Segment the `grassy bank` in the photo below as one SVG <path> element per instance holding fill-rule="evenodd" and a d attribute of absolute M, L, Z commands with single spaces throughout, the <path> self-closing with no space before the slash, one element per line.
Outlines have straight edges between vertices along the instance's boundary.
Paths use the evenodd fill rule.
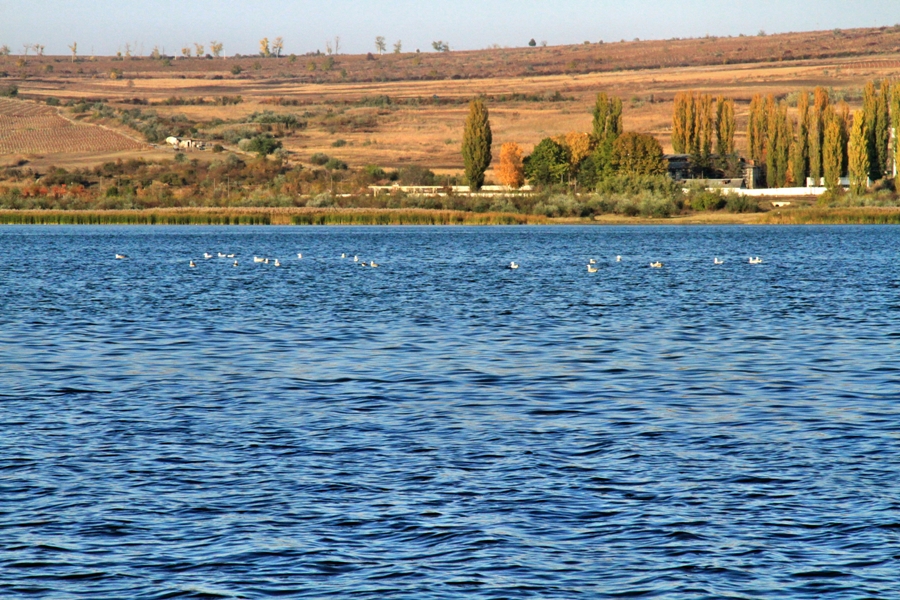
<path fill-rule="evenodd" d="M 900 208 L 861 207 L 855 208 L 833 208 L 811 207 L 777 211 L 772 211 L 759 216 L 759 223 L 767 224 L 900 224 Z"/>
<path fill-rule="evenodd" d="M 99 210 L 10 210 L 0 211 L 0 224 L 55 225 L 508 225 L 549 223 L 549 219 L 540 216 L 505 213 L 477 213 L 458 211 L 415 209 L 347 209 L 229 208 L 211 208 L 207 209 Z"/>

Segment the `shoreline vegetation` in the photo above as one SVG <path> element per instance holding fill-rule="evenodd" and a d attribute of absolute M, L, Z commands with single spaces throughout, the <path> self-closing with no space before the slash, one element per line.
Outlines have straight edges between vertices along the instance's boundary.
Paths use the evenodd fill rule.
<path fill-rule="evenodd" d="M 604 215 L 591 218 L 560 218 L 499 212 L 475 213 L 462 211 L 423 209 L 348 209 L 268 208 L 175 208 L 132 210 L 0 210 L 0 225 L 272 225 L 276 226 L 329 225 L 366 225 L 370 226 L 433 225 L 667 225 L 847 225 L 855 224 L 900 225 L 900 208 L 864 207 L 842 208 L 804 207 L 759 213 L 701 213 L 663 218 L 614 215 Z"/>

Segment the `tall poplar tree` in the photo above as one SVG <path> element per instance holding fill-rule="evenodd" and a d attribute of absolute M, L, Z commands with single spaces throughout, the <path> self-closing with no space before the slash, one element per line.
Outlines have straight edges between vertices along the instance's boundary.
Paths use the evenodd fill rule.
<path fill-rule="evenodd" d="M 594 149 L 592 157 L 599 179 L 613 173 L 613 162 L 614 142 L 623 134 L 623 106 L 620 98 L 611 98 L 605 93 L 600 93 L 597 97 L 593 113 L 593 129 L 592 134 Z"/>
<path fill-rule="evenodd" d="M 814 92 L 814 103 L 809 125 L 809 169 L 810 175 L 814 180 L 815 185 L 819 186 L 819 182 L 823 175 L 823 149 L 825 122 L 824 121 L 824 114 L 829 104 L 829 98 L 827 90 L 821 87 L 817 87 Z"/>
<path fill-rule="evenodd" d="M 787 106 L 783 103 L 777 105 L 773 103 L 766 102 L 768 122 L 766 152 L 766 170 L 767 184 L 770 188 L 786 186 L 792 132 L 787 113 Z"/>
<path fill-rule="evenodd" d="M 720 96 L 717 98 L 716 111 L 716 133 L 717 139 L 716 152 L 720 157 L 724 157 L 733 154 L 735 150 L 734 140 L 735 132 L 735 123 L 734 100 Z"/>
<path fill-rule="evenodd" d="M 462 150 L 466 176 L 471 190 L 476 191 L 482 187 L 485 173 L 491 162 L 492 135 L 488 110 L 483 99 L 477 98 L 470 103 L 469 114 L 466 121 L 463 137 Z"/>
<path fill-rule="evenodd" d="M 867 130 L 868 124 L 864 110 L 856 110 L 853 116 L 853 121 L 848 148 L 849 160 L 849 175 L 851 191 L 857 195 L 863 194 L 866 190 L 870 170 L 868 144 L 870 136 Z"/>
<path fill-rule="evenodd" d="M 792 143 L 791 152 L 791 172 L 795 186 L 805 186 L 807 177 L 809 170 L 809 155 L 808 142 L 810 115 L 809 106 L 809 96 L 808 92 L 804 91 L 799 94 L 797 107 L 798 111 L 798 118 L 796 135 Z"/>
<path fill-rule="evenodd" d="M 698 99 L 697 108 L 697 117 L 696 121 L 697 129 L 697 133 L 696 156 L 699 164 L 704 167 L 709 167 L 709 158 L 712 153 L 713 145 L 713 141 L 715 134 L 715 123 L 713 113 L 713 101 L 711 95 L 700 95 Z"/>
<path fill-rule="evenodd" d="M 869 176 L 874 180 L 880 179 L 881 174 L 878 163 L 878 154 L 877 145 L 875 137 L 878 108 L 878 96 L 874 82 L 870 81 L 865 86 L 863 96 L 863 117 L 866 123 L 865 130 L 867 134 L 867 150 L 870 168 Z"/>
<path fill-rule="evenodd" d="M 873 136 L 878 164 L 877 168 L 879 179 L 891 175 L 889 154 L 890 140 L 890 102 L 891 88 L 889 80 L 883 79 L 881 84 L 876 103 L 875 130 Z"/>
<path fill-rule="evenodd" d="M 694 92 L 684 92 L 676 95 L 674 103 L 673 117 L 672 138 L 673 149 L 676 154 L 688 154 L 692 153 L 696 128 L 696 115 L 695 96 Z"/>
<path fill-rule="evenodd" d="M 750 158 L 755 164 L 760 165 L 764 163 L 767 138 L 767 121 L 765 111 L 765 105 L 762 96 L 757 94 L 752 98 L 750 106 L 750 113 L 748 121 L 748 149 Z"/>
<path fill-rule="evenodd" d="M 843 139 L 840 121 L 840 117 L 829 107 L 823 115 L 824 131 L 822 156 L 825 185 L 830 191 L 839 188 L 843 157 Z"/>
<path fill-rule="evenodd" d="M 891 120 L 893 131 L 893 141 L 894 167 L 900 167 L 900 83 L 896 83 L 892 86 L 891 103 Z"/>

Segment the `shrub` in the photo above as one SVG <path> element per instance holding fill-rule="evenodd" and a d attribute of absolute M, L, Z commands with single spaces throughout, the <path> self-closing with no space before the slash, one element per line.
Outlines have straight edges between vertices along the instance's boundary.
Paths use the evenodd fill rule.
<path fill-rule="evenodd" d="M 722 208 L 726 205 L 726 200 L 719 191 L 697 190 L 689 192 L 689 201 L 692 209 L 699 211 L 705 211 L 718 210 Z"/>
<path fill-rule="evenodd" d="M 339 139 L 334 141 L 331 145 L 333 147 L 342 147 L 347 145 L 347 141 L 343 139 Z"/>
<path fill-rule="evenodd" d="M 220 153 L 224 151 L 224 147 L 220 144 L 214 144 L 212 148 L 212 152 L 215 153 Z"/>
<path fill-rule="evenodd" d="M 406 185 L 424 185 L 428 186 L 435 185 L 435 174 L 429 169 L 416 165 L 411 165 L 400 168 L 398 172 L 398 178 L 401 184 Z"/>
<path fill-rule="evenodd" d="M 348 168 L 347 163 L 336 158 L 330 158 L 324 165 L 325 169 L 330 170 L 347 170 Z"/>
<path fill-rule="evenodd" d="M 243 70 L 241 66 L 236 64 L 234 65 L 233 65 L 231 69 L 231 73 L 236 76 L 241 74 Z"/>
<path fill-rule="evenodd" d="M 10 85 L 8 86 L 0 87 L 0 97 L 8 97 L 10 98 L 18 96 L 18 87 L 15 85 Z"/>
<path fill-rule="evenodd" d="M 266 156 L 283 147 L 280 141 L 266 135 L 260 135 L 251 139 L 249 144 L 247 150 L 256 153 L 260 156 Z"/>
<path fill-rule="evenodd" d="M 327 164 L 331 160 L 329 156 L 323 153 L 314 153 L 310 158 L 310 162 L 315 165 L 321 166 Z"/>
<path fill-rule="evenodd" d="M 754 199 L 749 197 L 737 195 L 731 195 L 726 202 L 726 208 L 729 212 L 738 213 L 750 213 L 759 211 L 758 202 Z"/>

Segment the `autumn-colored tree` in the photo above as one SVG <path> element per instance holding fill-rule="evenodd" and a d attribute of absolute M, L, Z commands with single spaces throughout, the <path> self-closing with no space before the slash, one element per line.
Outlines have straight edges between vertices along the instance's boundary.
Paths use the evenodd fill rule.
<path fill-rule="evenodd" d="M 697 101 L 696 140 L 696 150 L 694 154 L 701 166 L 708 166 L 709 158 L 712 153 L 713 147 L 713 142 L 715 135 L 715 123 L 713 109 L 713 98 L 709 95 L 700 95 Z"/>
<path fill-rule="evenodd" d="M 696 102 L 694 92 L 684 92 L 676 95 L 674 101 L 672 132 L 672 143 L 674 152 L 678 154 L 691 154 L 695 139 L 696 125 Z"/>
<path fill-rule="evenodd" d="M 386 40 L 384 36 L 377 36 L 375 39 L 375 43 L 376 51 L 380 54 L 378 55 L 383 55 L 387 48 L 386 44 Z"/>
<path fill-rule="evenodd" d="M 614 164 L 618 172 L 630 175 L 661 175 L 666 173 L 667 169 L 661 145 L 656 138 L 648 134 L 632 132 L 628 132 L 619 137 L 614 144 Z"/>
<path fill-rule="evenodd" d="M 204 55 L 205 53 L 205 48 L 203 44 L 196 43 L 194 44 L 195 48 L 195 55 L 196 57 L 200 57 Z"/>
<path fill-rule="evenodd" d="M 868 159 L 870 167 L 870 175 L 873 180 L 880 179 L 880 173 L 878 169 L 878 154 L 876 145 L 875 134 L 876 129 L 878 96 L 874 82 L 870 81 L 865 84 L 863 95 L 863 117 L 866 122 L 865 130 L 867 135 L 867 145 Z"/>
<path fill-rule="evenodd" d="M 491 162 L 492 135 L 487 107 L 483 99 L 477 98 L 470 103 L 469 112 L 465 125 L 462 146 L 462 152 L 465 168 L 465 174 L 471 189 L 476 191 L 480 189 L 484 181 L 484 175 Z"/>
<path fill-rule="evenodd" d="M 267 37 L 265 37 L 259 41 L 259 52 L 261 56 L 266 57 L 271 56 L 271 51 L 269 45 L 269 41 Z"/>
<path fill-rule="evenodd" d="M 734 135 L 735 137 L 735 123 L 734 100 L 720 96 L 717 98 L 716 111 L 716 127 L 717 143 L 716 148 L 717 154 L 722 157 L 733 154 L 735 150 Z"/>
<path fill-rule="evenodd" d="M 837 106 L 836 113 L 841 134 L 841 154 L 842 158 L 841 167 L 841 176 L 847 175 L 848 171 L 849 158 L 847 151 L 847 146 L 849 142 L 851 121 L 851 112 L 849 106 L 846 102 L 842 101 Z"/>
<path fill-rule="evenodd" d="M 750 112 L 748 120 L 748 150 L 750 158 L 755 164 L 760 165 L 765 162 L 765 154 L 767 139 L 768 120 L 766 113 L 766 106 L 762 96 L 758 94 L 752 98 L 750 106 Z"/>
<path fill-rule="evenodd" d="M 501 184 L 508 186 L 515 189 L 520 188 L 525 182 L 523 159 L 523 151 L 518 144 L 509 141 L 501 146 L 497 176 Z"/>
<path fill-rule="evenodd" d="M 844 154 L 842 129 L 839 116 L 831 107 L 827 107 L 823 113 L 824 132 L 822 154 L 823 161 L 822 165 L 826 187 L 831 190 L 839 188 Z"/>
<path fill-rule="evenodd" d="M 853 115 L 853 121 L 848 149 L 849 159 L 849 175 L 851 191 L 858 195 L 866 191 L 870 169 L 869 158 L 869 136 L 867 118 L 864 110 L 856 110 Z"/>
<path fill-rule="evenodd" d="M 767 130 L 766 155 L 766 171 L 767 183 L 769 187 L 785 187 L 787 180 L 790 146 L 793 135 L 787 113 L 787 106 L 783 103 L 777 105 L 773 101 L 766 103 L 768 121 Z"/>
<path fill-rule="evenodd" d="M 209 43 L 210 50 L 214 57 L 218 58 L 222 56 L 223 48 L 224 47 L 223 43 L 218 42 L 214 40 Z"/>
<path fill-rule="evenodd" d="M 279 36 L 280 37 L 276 37 L 272 45 L 272 51 L 271 49 L 272 54 L 276 57 L 280 57 L 283 51 L 284 43 L 283 38 Z"/>
<path fill-rule="evenodd" d="M 77 42 L 73 42 L 73 44 L 68 46 L 70 50 L 72 53 L 72 62 L 75 62 L 77 57 Z"/>

